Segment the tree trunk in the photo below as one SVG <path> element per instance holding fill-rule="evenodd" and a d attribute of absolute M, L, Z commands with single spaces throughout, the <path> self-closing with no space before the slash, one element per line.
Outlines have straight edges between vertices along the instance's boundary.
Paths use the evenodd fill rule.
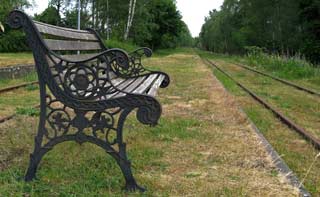
<path fill-rule="evenodd" d="M 132 6 L 133 0 L 130 0 L 129 3 L 128 17 L 126 29 L 124 35 L 124 40 L 127 40 L 129 34 L 130 22 L 131 18 Z"/>
<path fill-rule="evenodd" d="M 124 36 L 124 40 L 127 40 L 129 35 L 130 29 L 132 25 L 133 20 L 135 12 L 136 2 L 136 0 L 130 0 L 129 5 L 128 18 L 127 25 Z"/>

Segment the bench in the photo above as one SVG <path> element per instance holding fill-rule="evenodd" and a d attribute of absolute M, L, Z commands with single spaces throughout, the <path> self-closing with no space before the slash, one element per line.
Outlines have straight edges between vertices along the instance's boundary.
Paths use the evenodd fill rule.
<path fill-rule="evenodd" d="M 97 33 L 93 29 L 78 30 L 55 26 L 34 21 L 21 11 L 13 10 L 8 17 L 8 24 L 15 29 L 22 28 L 25 32 L 27 41 L 33 53 L 40 87 L 40 113 L 38 131 L 35 137 L 34 151 L 30 156 L 30 161 L 25 177 L 25 182 L 35 179 L 37 168 L 43 156 L 57 144 L 68 141 L 74 141 L 80 144 L 87 142 L 92 143 L 102 148 L 115 159 L 123 174 L 126 182 L 125 189 L 129 191 L 146 191 L 137 184 L 132 174 L 131 165 L 126 153 L 126 144 L 123 139 L 123 125 L 129 113 L 135 110 L 137 119 L 144 124 L 156 126 L 161 114 L 161 105 L 155 98 L 158 89 L 167 87 L 170 82 L 169 76 L 165 73 L 157 71 L 152 71 L 144 67 L 141 62 L 142 56 L 151 57 L 152 51 L 147 48 L 140 48 L 128 54 L 123 50 L 114 48 L 110 49 L 106 47 Z"/>

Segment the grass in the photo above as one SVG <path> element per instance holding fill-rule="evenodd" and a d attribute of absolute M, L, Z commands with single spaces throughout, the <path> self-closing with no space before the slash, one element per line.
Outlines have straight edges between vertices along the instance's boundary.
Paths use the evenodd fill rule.
<path fill-rule="evenodd" d="M 304 60 L 300 59 L 296 57 L 291 58 L 275 55 L 260 54 L 245 56 L 232 56 L 221 54 L 216 54 L 208 52 L 198 51 L 204 57 L 209 57 L 223 60 L 230 63 L 241 63 L 250 66 L 254 67 L 256 69 L 270 74 L 293 82 L 298 84 L 315 90 L 319 92 L 320 90 L 320 66 L 314 66 Z"/>
<path fill-rule="evenodd" d="M 163 107 L 163 113 L 159 126 L 152 128 L 139 124 L 132 114 L 125 124 L 125 139 L 127 143 L 129 157 L 133 163 L 133 170 L 138 182 L 148 188 L 148 192 L 140 196 L 191 196 L 195 194 L 202 196 L 262 196 L 271 195 L 296 196 L 298 192 L 284 182 L 280 182 L 282 175 L 274 173 L 274 168 L 269 158 L 257 139 L 253 131 L 249 129 L 248 124 L 239 112 L 233 100 L 224 92 L 222 87 L 215 81 L 210 71 L 192 51 L 185 53 L 172 54 L 168 56 L 146 59 L 146 63 L 150 68 L 167 72 L 171 78 L 172 82 L 169 88 L 160 91 L 159 99 Z M 105 152 L 94 146 L 89 144 L 78 145 L 72 142 L 62 144 L 56 147 L 44 157 L 38 172 L 38 180 L 30 183 L 25 183 L 22 178 L 28 163 L 29 153 L 32 149 L 37 123 L 37 118 L 26 115 L 18 115 L 17 118 L 0 125 L 0 196 L 135 196 L 140 194 L 126 194 L 120 188 L 125 184 L 121 173 L 115 162 Z M 24 90 L 27 94 L 24 99 L 32 98 L 33 91 Z"/>
<path fill-rule="evenodd" d="M 0 118 L 4 117 L 5 116 L 10 115 L 17 112 L 21 114 L 26 113 L 27 113 L 29 108 L 39 104 L 39 90 L 37 89 L 29 90 L 25 88 L 22 88 L 17 90 L 5 93 L 0 95 Z"/>
<path fill-rule="evenodd" d="M 38 79 L 37 74 L 34 72 L 32 72 L 25 76 L 20 78 L 12 79 L 0 79 L 0 89 L 12 86 L 19 85 L 19 84 L 31 82 L 39 80 Z M 33 89 L 37 87 L 37 85 L 26 86 L 27 89 Z"/>
<path fill-rule="evenodd" d="M 228 63 L 220 62 L 219 61 L 219 65 L 243 84 L 248 87 L 268 102 L 274 106 L 285 114 L 291 119 L 299 125 L 300 125 L 320 139 L 320 131 L 317 129 L 320 128 L 320 112 L 319 97 L 311 95 L 291 87 L 282 84 L 269 78 L 253 73 L 244 69 Z"/>
<path fill-rule="evenodd" d="M 34 62 L 33 57 L 31 53 L 0 53 L 0 67 L 4 67 L 13 65 L 22 64 L 34 64 Z"/>
<path fill-rule="evenodd" d="M 237 101 L 247 114 L 253 121 L 259 129 L 298 177 L 302 180 L 305 176 L 309 167 L 313 162 L 315 157 L 319 152 L 315 149 L 299 135 L 285 126 L 275 118 L 271 112 L 265 109 L 253 100 L 250 96 L 245 93 L 232 81 L 216 69 L 213 69 L 213 72 L 229 91 L 236 96 Z M 318 99 L 300 92 L 293 89 L 287 88 L 282 85 L 265 78 L 251 75 L 248 71 L 230 65 L 230 61 L 225 61 L 225 57 L 220 58 L 216 56 L 211 56 L 216 62 L 219 58 L 219 65 L 233 76 L 265 99 L 271 104 L 275 105 L 300 124 L 308 128 L 309 131 L 312 131 L 319 136 L 318 130 L 319 126 L 319 103 Z M 304 183 L 307 189 L 315 196 L 320 195 L 320 176 L 320 161 L 318 159 L 307 177 Z"/>

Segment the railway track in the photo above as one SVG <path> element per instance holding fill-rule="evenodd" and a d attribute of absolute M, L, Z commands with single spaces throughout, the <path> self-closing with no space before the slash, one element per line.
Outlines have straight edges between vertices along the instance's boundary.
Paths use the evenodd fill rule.
<path fill-rule="evenodd" d="M 32 82 L 19 84 L 19 85 L 12 86 L 0 89 L 0 94 L 1 94 L 15 90 L 21 88 L 29 86 L 29 85 L 33 85 L 38 84 L 38 81 L 34 81 Z M 12 119 L 16 116 L 15 112 L 14 114 L 9 115 L 2 118 L 0 118 L 0 124 Z M 38 108 L 39 106 L 40 105 L 36 105 L 35 107 L 34 105 L 34 108 Z"/>
<path fill-rule="evenodd" d="M 313 145 L 316 149 L 320 150 L 320 139 L 319 139 L 302 127 L 297 124 L 289 118 L 285 116 L 285 115 L 263 99 L 257 95 L 248 88 L 235 79 L 228 73 L 217 65 L 207 59 L 205 59 L 205 61 L 214 67 L 226 76 L 235 83 L 242 89 L 246 92 L 253 98 L 267 109 L 269 110 L 286 125 L 298 133 Z M 296 88 L 298 87 L 292 86 Z"/>
<path fill-rule="evenodd" d="M 238 66 L 245 69 L 259 74 L 270 78 L 280 82 L 284 84 L 295 88 L 302 91 L 315 95 L 320 96 L 320 93 L 315 91 L 301 86 L 291 82 L 274 76 L 257 70 L 252 68 L 238 63 L 234 63 L 234 65 Z"/>
<path fill-rule="evenodd" d="M 7 92 L 8 92 L 24 87 L 31 85 L 38 84 L 38 81 L 32 81 L 34 82 L 25 83 L 13 86 L 8 87 L 1 89 L 0 90 L 0 94 Z"/>
<path fill-rule="evenodd" d="M 2 118 L 0 118 L 0 124 L 12 119 L 18 114 L 15 113 L 10 115 L 9 115 Z M 39 103 L 38 105 L 33 106 L 33 108 L 39 108 L 40 107 Z"/>

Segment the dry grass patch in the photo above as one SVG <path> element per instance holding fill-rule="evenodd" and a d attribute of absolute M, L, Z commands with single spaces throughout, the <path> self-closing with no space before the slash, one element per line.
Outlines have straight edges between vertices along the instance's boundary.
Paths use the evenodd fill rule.
<path fill-rule="evenodd" d="M 34 61 L 31 53 L 0 53 L 0 67 L 4 67 L 13 65 L 22 64 L 34 64 Z"/>

